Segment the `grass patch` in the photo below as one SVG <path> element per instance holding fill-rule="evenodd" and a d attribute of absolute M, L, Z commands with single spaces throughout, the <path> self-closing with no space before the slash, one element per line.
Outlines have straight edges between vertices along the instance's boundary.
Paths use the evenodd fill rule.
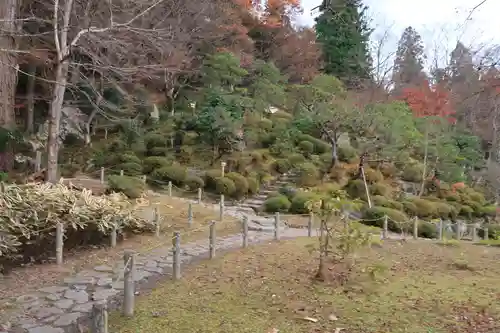
<path fill-rule="evenodd" d="M 481 240 L 475 243 L 475 244 L 479 245 L 490 246 L 496 247 L 500 247 L 500 240 L 492 239 L 490 240 Z"/>
<path fill-rule="evenodd" d="M 203 333 L 308 332 L 334 332 L 343 327 L 343 332 L 376 333 L 386 332 L 397 333 L 500 332 L 500 306 L 498 299 L 500 294 L 498 257 L 500 253 L 496 248 L 486 249 L 466 243 L 459 248 L 438 245 L 428 242 L 384 242 L 381 246 L 364 249 L 358 253 L 358 261 L 347 283 L 339 287 L 312 281 L 317 265 L 317 254 L 313 249 L 316 240 L 309 238 L 270 244 L 233 252 L 211 261 L 185 268 L 181 282 L 164 282 L 150 294 L 138 298 L 135 318 L 124 319 L 117 313 L 110 314 L 111 331 L 117 333 L 158 332 Z M 469 268 L 459 263 L 473 263 L 474 269 Z"/>

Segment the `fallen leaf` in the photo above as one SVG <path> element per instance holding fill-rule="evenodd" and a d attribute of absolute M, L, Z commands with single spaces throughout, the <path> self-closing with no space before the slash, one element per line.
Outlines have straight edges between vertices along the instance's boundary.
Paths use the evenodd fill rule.
<path fill-rule="evenodd" d="M 335 314 L 330 314 L 328 318 L 329 320 L 334 321 L 338 320 L 337 316 L 333 315 Z"/>
<path fill-rule="evenodd" d="M 277 328 L 273 328 L 269 331 L 267 332 L 269 333 L 279 333 L 279 330 Z"/>
<path fill-rule="evenodd" d="M 342 328 L 336 328 L 334 332 L 335 333 L 339 333 L 343 330 L 345 329 Z"/>

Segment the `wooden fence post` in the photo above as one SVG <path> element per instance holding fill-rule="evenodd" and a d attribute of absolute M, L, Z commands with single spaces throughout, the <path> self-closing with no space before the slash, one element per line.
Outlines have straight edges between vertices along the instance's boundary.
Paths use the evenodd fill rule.
<path fill-rule="evenodd" d="M 154 207 L 153 215 L 155 227 L 155 233 L 156 237 L 160 237 L 161 225 L 160 220 L 160 216 L 158 207 Z"/>
<path fill-rule="evenodd" d="M 172 183 L 170 180 L 168 183 L 168 196 L 170 196 L 171 198 L 172 194 Z"/>
<path fill-rule="evenodd" d="M 90 333 L 108 333 L 108 320 L 107 303 L 97 303 L 93 305 L 91 312 L 91 324 Z"/>
<path fill-rule="evenodd" d="M 104 184 L 105 180 L 105 171 L 104 167 L 101 167 L 100 172 L 100 183 L 103 184 Z"/>
<path fill-rule="evenodd" d="M 193 223 L 193 209 L 191 201 L 188 205 L 188 225 L 191 227 Z"/>
<path fill-rule="evenodd" d="M 483 239 L 487 241 L 489 240 L 489 230 L 488 228 L 484 228 L 484 230 Z"/>
<path fill-rule="evenodd" d="M 438 240 L 443 240 L 443 223 L 442 219 L 440 219 L 438 227 Z"/>
<path fill-rule="evenodd" d="M 62 265 L 63 263 L 63 244 L 64 228 L 61 222 L 56 223 L 56 261 L 57 265 Z"/>
<path fill-rule="evenodd" d="M 461 223 L 459 222 L 457 222 L 456 225 L 456 238 L 458 241 L 461 239 L 460 235 L 461 237 L 460 226 L 461 228 Z"/>
<path fill-rule="evenodd" d="M 382 230 L 383 234 L 382 235 L 383 239 L 388 239 L 388 219 L 387 215 L 385 215 L 383 221 L 383 232 Z"/>
<path fill-rule="evenodd" d="M 209 243 L 210 255 L 210 259 L 212 259 L 215 257 L 216 245 L 216 228 L 215 230 L 216 222 L 214 221 L 212 221 L 210 225 L 209 236 Z"/>
<path fill-rule="evenodd" d="M 116 221 L 114 221 L 110 235 L 110 245 L 112 248 L 116 247 L 117 243 L 117 225 Z"/>
<path fill-rule="evenodd" d="M 312 237 L 312 232 L 314 217 L 314 213 L 312 212 L 309 213 L 308 224 L 308 237 Z"/>
<path fill-rule="evenodd" d="M 173 243 L 173 279 L 178 281 L 181 277 L 180 264 L 180 233 L 178 232 L 174 232 Z"/>
<path fill-rule="evenodd" d="M 243 240 L 242 247 L 244 248 L 248 247 L 248 216 L 245 215 L 243 218 L 242 233 L 242 242 Z"/>
<path fill-rule="evenodd" d="M 124 294 L 123 311 L 123 315 L 127 317 L 132 317 L 134 313 L 135 299 L 135 253 L 130 250 L 125 250 L 123 258 L 124 260 Z"/>
<path fill-rule="evenodd" d="M 120 170 L 120 176 L 124 176 L 124 170 Z"/>
<path fill-rule="evenodd" d="M 280 238 L 279 226 L 280 220 L 280 213 L 278 212 L 275 213 L 274 226 L 274 238 L 275 240 L 279 240 Z"/>
<path fill-rule="evenodd" d="M 198 204 L 201 204 L 202 202 L 202 188 L 198 188 L 197 198 L 198 200 Z"/>
<path fill-rule="evenodd" d="M 146 184 L 147 182 L 147 176 L 145 175 L 143 175 L 142 178 L 143 183 Z"/>
<path fill-rule="evenodd" d="M 222 193 L 220 196 L 220 201 L 219 205 L 220 215 L 219 220 L 222 221 L 223 221 L 224 211 L 224 196 Z"/>
<path fill-rule="evenodd" d="M 415 217 L 413 227 L 413 239 L 416 240 L 418 239 L 418 217 Z"/>
<path fill-rule="evenodd" d="M 42 152 L 40 151 L 36 151 L 35 164 L 35 172 L 39 172 L 41 170 L 42 156 Z"/>

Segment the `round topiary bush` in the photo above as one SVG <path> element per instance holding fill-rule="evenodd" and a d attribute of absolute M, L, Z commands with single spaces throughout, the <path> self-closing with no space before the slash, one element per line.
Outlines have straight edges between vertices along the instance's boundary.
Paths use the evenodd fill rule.
<path fill-rule="evenodd" d="M 406 166 L 403 170 L 401 177 L 402 180 L 409 182 L 418 183 L 422 181 L 423 170 L 423 166 L 419 164 L 411 164 Z"/>
<path fill-rule="evenodd" d="M 434 217 L 438 217 L 443 219 L 447 219 L 452 217 L 453 207 L 448 204 L 445 202 L 435 202 L 433 203 L 435 211 L 433 218 Z"/>
<path fill-rule="evenodd" d="M 308 141 L 314 144 L 314 153 L 320 155 L 326 152 L 330 149 L 330 145 L 326 142 L 322 140 L 313 137 L 313 136 L 305 134 L 299 134 L 301 135 L 297 135 L 296 140 L 297 138 L 297 142 Z"/>
<path fill-rule="evenodd" d="M 315 165 L 311 163 L 302 163 L 298 168 L 298 177 L 299 175 L 298 181 L 300 186 L 305 187 L 312 187 L 318 184 L 320 176 L 320 172 L 319 171 Z"/>
<path fill-rule="evenodd" d="M 184 185 L 188 187 L 191 190 L 196 190 L 199 188 L 203 189 L 205 186 L 204 180 L 200 177 L 195 175 L 188 175 L 185 180 L 184 183 Z"/>
<path fill-rule="evenodd" d="M 113 175 L 108 177 L 107 186 L 108 184 L 108 192 L 120 192 L 125 194 L 128 198 L 135 199 L 141 197 L 141 196 L 145 190 L 146 186 L 142 180 L 136 177 Z"/>
<path fill-rule="evenodd" d="M 388 197 L 390 196 L 392 191 L 391 190 L 390 186 L 386 185 L 382 183 L 376 183 L 369 186 L 370 192 L 373 195 L 378 195 L 386 197 Z"/>
<path fill-rule="evenodd" d="M 463 204 L 460 208 L 459 212 L 459 216 L 461 216 L 467 219 L 472 219 L 473 213 L 474 215 L 474 211 L 470 206 L 464 205 Z"/>
<path fill-rule="evenodd" d="M 438 229 L 436 225 L 432 223 L 424 221 L 419 221 L 418 226 L 418 237 L 431 239 L 435 239 L 438 238 Z"/>
<path fill-rule="evenodd" d="M 357 159 L 357 152 L 353 147 L 349 146 L 339 146 L 337 149 L 337 153 L 339 161 L 343 162 L 348 163 L 352 162 L 356 157 Z"/>
<path fill-rule="evenodd" d="M 248 177 L 246 178 L 248 185 L 248 193 L 252 195 L 256 194 L 258 193 L 260 189 L 260 185 L 256 178 L 252 177 Z"/>
<path fill-rule="evenodd" d="M 308 203 L 316 199 L 317 199 L 317 195 L 311 193 L 305 192 L 296 192 L 291 201 L 290 213 L 297 214 L 306 214 L 310 212 L 311 211 L 308 206 Z"/>
<path fill-rule="evenodd" d="M 165 157 L 155 156 L 149 156 L 144 159 L 143 164 L 143 171 L 145 174 L 149 174 L 154 171 L 153 170 L 172 165 L 172 161 Z"/>
<path fill-rule="evenodd" d="M 226 173 L 226 177 L 230 179 L 234 182 L 235 188 L 235 190 L 232 195 L 234 198 L 239 199 L 243 198 L 248 192 L 249 188 L 249 186 L 246 178 L 240 174 L 235 172 L 231 172 L 227 174 Z"/>
<path fill-rule="evenodd" d="M 359 179 L 354 179 L 356 180 L 350 180 L 347 184 L 344 189 L 349 195 L 351 198 L 356 199 L 354 198 L 359 198 L 363 200 L 367 200 L 366 193 L 365 185 L 363 181 Z"/>
<path fill-rule="evenodd" d="M 307 157 L 313 154 L 314 152 L 314 145 L 312 142 L 308 141 L 303 141 L 299 142 L 298 146 L 303 155 Z"/>
<path fill-rule="evenodd" d="M 212 170 L 206 171 L 204 175 L 204 179 L 205 187 L 210 190 L 215 190 L 216 186 L 216 179 L 220 177 L 221 177 L 221 170 L 217 169 L 218 170 Z"/>
<path fill-rule="evenodd" d="M 131 176 L 139 176 L 143 174 L 143 170 L 142 165 L 137 163 L 132 162 L 128 162 L 126 163 L 122 163 L 116 166 L 118 170 L 123 170 L 124 174 L 124 175 Z"/>
<path fill-rule="evenodd" d="M 378 170 L 371 168 L 365 168 L 364 170 L 367 183 L 372 184 L 377 183 L 383 181 L 384 178 L 381 172 Z"/>
<path fill-rule="evenodd" d="M 336 182 L 340 182 L 346 179 L 347 174 L 346 170 L 338 166 L 334 166 L 329 172 L 329 179 L 330 179 Z"/>
<path fill-rule="evenodd" d="M 419 198 L 413 198 L 411 201 L 416 209 L 413 213 L 416 216 L 424 218 L 437 216 L 436 215 L 436 208 L 433 202 L 431 201 Z"/>
<path fill-rule="evenodd" d="M 288 158 L 289 163 L 291 167 L 291 168 L 298 167 L 298 166 L 306 161 L 306 158 L 301 154 L 291 154 Z"/>
<path fill-rule="evenodd" d="M 282 195 L 278 196 L 277 196 L 269 198 L 264 202 L 264 211 L 269 213 L 282 212 L 286 212 L 290 209 L 291 205 L 291 204 L 287 197 Z"/>
<path fill-rule="evenodd" d="M 215 179 L 215 190 L 217 194 L 222 194 L 229 197 L 233 196 L 236 190 L 236 187 L 232 179 L 225 177 L 219 177 Z"/>
<path fill-rule="evenodd" d="M 367 209 L 363 212 L 363 220 L 359 221 L 365 224 L 379 227 L 383 227 L 384 217 L 387 216 L 388 218 L 388 230 L 395 232 L 401 232 L 401 227 L 399 223 L 406 222 L 409 220 L 408 216 L 403 212 L 391 208 L 375 206 Z"/>
<path fill-rule="evenodd" d="M 398 170 L 394 164 L 390 163 L 382 163 L 380 166 L 380 170 L 384 177 L 388 178 L 392 178 L 396 176 L 398 172 Z"/>
<path fill-rule="evenodd" d="M 291 165 L 289 161 L 286 159 L 277 159 L 273 164 L 273 169 L 277 172 L 281 174 L 287 173 L 291 169 Z"/>
<path fill-rule="evenodd" d="M 170 181 L 177 186 L 182 186 L 185 181 L 187 177 L 187 170 L 185 167 L 178 165 L 173 165 L 164 167 L 154 170 L 151 174 L 151 178 L 155 181 L 160 185 L 166 185 Z"/>
<path fill-rule="evenodd" d="M 259 128 L 265 130 L 271 130 L 273 126 L 273 122 L 269 119 L 265 118 L 263 118 L 259 120 L 258 125 Z"/>

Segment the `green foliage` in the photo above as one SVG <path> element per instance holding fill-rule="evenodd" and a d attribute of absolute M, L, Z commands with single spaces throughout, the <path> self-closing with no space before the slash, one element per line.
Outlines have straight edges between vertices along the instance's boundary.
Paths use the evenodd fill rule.
<path fill-rule="evenodd" d="M 406 165 L 403 170 L 401 177 L 401 179 L 405 181 L 410 182 L 418 183 L 422 181 L 423 170 L 423 166 L 419 164 L 415 164 Z"/>
<path fill-rule="evenodd" d="M 199 188 L 202 188 L 202 190 L 205 186 L 204 180 L 200 177 L 195 175 L 188 175 L 185 180 L 184 183 L 184 185 L 188 187 L 191 190 L 195 190 Z"/>
<path fill-rule="evenodd" d="M 420 198 L 414 198 L 410 200 L 407 200 L 413 204 L 414 205 L 409 206 L 405 206 L 411 215 L 420 217 L 425 218 L 430 217 L 434 217 L 436 214 L 436 208 L 433 202 L 431 201 Z M 412 209 L 413 211 L 409 210 Z"/>
<path fill-rule="evenodd" d="M 299 148 L 303 154 L 303 155 L 307 157 L 313 154 L 314 152 L 314 148 L 315 148 L 313 143 L 309 141 L 300 141 L 298 145 Z"/>
<path fill-rule="evenodd" d="M 365 224 L 374 226 L 383 227 L 384 217 L 387 216 L 388 218 L 388 228 L 390 231 L 397 232 L 401 231 L 399 224 L 394 222 L 406 222 L 409 220 L 408 216 L 404 213 L 398 210 L 386 207 L 381 207 L 375 206 L 371 208 L 367 208 L 363 213 L 363 220 L 360 221 Z"/>
<path fill-rule="evenodd" d="M 281 174 L 287 173 L 291 168 L 292 167 L 290 163 L 287 159 L 277 159 L 273 164 L 273 169 L 277 172 Z"/>
<path fill-rule="evenodd" d="M 282 212 L 286 212 L 290 209 L 291 205 L 290 201 L 289 200 L 286 196 L 280 195 L 278 196 L 272 197 L 267 199 L 264 203 L 264 211 L 269 213 Z"/>
<path fill-rule="evenodd" d="M 166 185 L 170 181 L 177 186 L 182 186 L 184 183 L 188 175 L 187 170 L 185 167 L 178 165 L 173 165 L 164 167 L 154 170 L 151 175 L 151 178 L 155 181 L 160 185 Z"/>
<path fill-rule="evenodd" d="M 434 224 L 429 222 L 423 221 L 419 221 L 418 226 L 418 236 L 424 238 L 433 239 L 437 239 L 438 237 L 438 233 L 437 226 Z"/>
<path fill-rule="evenodd" d="M 484 224 L 482 228 L 478 229 L 478 236 L 484 239 L 485 237 L 485 229 L 488 229 L 488 238 L 491 240 L 500 240 L 500 225 L 496 224 Z"/>
<path fill-rule="evenodd" d="M 365 185 L 363 181 L 359 179 L 354 179 L 356 180 L 350 180 L 344 188 L 351 198 L 359 198 L 365 200 L 367 199 Z"/>
<path fill-rule="evenodd" d="M 392 191 L 390 186 L 386 185 L 382 183 L 375 183 L 369 186 L 370 192 L 373 195 L 378 195 L 386 197 L 388 197 L 390 196 Z"/>
<path fill-rule="evenodd" d="M 260 186 L 259 182 L 256 178 L 252 177 L 247 177 L 248 189 L 248 193 L 251 195 L 257 194 L 259 192 Z"/>
<path fill-rule="evenodd" d="M 319 180 L 319 175 L 320 177 L 319 171 L 314 164 L 305 162 L 298 167 L 299 183 L 299 185 L 305 187 L 311 187 L 317 185 Z"/>
<path fill-rule="evenodd" d="M 291 205 L 289 211 L 293 214 L 306 214 L 310 212 L 311 211 L 308 205 L 309 202 L 317 198 L 318 196 L 312 193 L 304 192 L 297 192 L 293 197 L 291 201 Z"/>
<path fill-rule="evenodd" d="M 124 174 L 130 176 L 139 176 L 143 174 L 143 170 L 141 164 L 136 163 L 132 162 L 128 162 L 126 163 L 122 163 L 116 166 L 119 170 L 123 170 Z"/>
<path fill-rule="evenodd" d="M 120 192 L 125 194 L 128 198 L 135 199 L 141 197 L 141 196 L 145 190 L 146 186 L 142 180 L 136 177 L 126 176 L 112 175 L 108 177 L 108 190 L 112 192 Z"/>
<path fill-rule="evenodd" d="M 296 154 L 291 154 L 288 158 L 291 168 L 295 168 L 299 166 L 301 164 L 307 161 L 303 154 L 298 154 L 294 153 Z"/>
<path fill-rule="evenodd" d="M 381 167 L 380 165 L 380 170 L 384 177 L 388 178 L 392 178 L 397 175 L 398 171 L 398 170 L 394 164 L 390 163 L 382 163 Z"/>
<path fill-rule="evenodd" d="M 381 172 L 378 170 L 370 168 L 365 168 L 365 170 L 364 170 L 367 183 L 372 184 L 377 183 L 383 181 L 384 178 Z"/>
<path fill-rule="evenodd" d="M 231 179 L 233 182 L 235 186 L 235 191 L 231 195 L 237 199 L 241 199 L 242 198 L 248 193 L 249 187 L 247 180 L 244 176 L 235 172 L 231 172 L 227 174 L 226 173 L 225 177 Z"/>
<path fill-rule="evenodd" d="M 145 174 L 150 174 L 153 170 L 168 166 L 172 164 L 171 160 L 165 157 L 155 156 L 149 156 L 144 159 L 143 164 L 143 170 Z"/>
<path fill-rule="evenodd" d="M 234 54 L 227 52 L 220 52 L 213 55 L 208 56 L 204 63 L 201 71 L 202 73 L 202 79 L 205 84 L 222 88 L 230 89 L 241 82 L 248 72 L 240 66 L 240 61 Z"/>
<path fill-rule="evenodd" d="M 353 147 L 349 146 L 339 146 L 337 150 L 338 157 L 341 162 L 351 163 L 357 156 L 357 152 Z"/>
<path fill-rule="evenodd" d="M 236 191 L 236 187 L 234 182 L 232 179 L 225 177 L 219 177 L 215 179 L 215 190 L 217 194 L 222 194 L 229 197 L 233 196 Z"/>
<path fill-rule="evenodd" d="M 221 170 L 219 169 L 215 170 L 210 170 L 205 172 L 204 176 L 204 180 L 206 188 L 211 190 L 215 190 L 216 188 L 216 179 L 220 177 L 221 177 Z"/>
<path fill-rule="evenodd" d="M 306 134 L 300 134 L 296 137 L 300 145 L 301 142 L 307 141 L 313 144 L 313 150 L 314 154 L 318 154 L 318 155 L 322 154 L 326 152 L 330 149 L 330 145 L 322 140 L 313 137 L 313 136 Z"/>

